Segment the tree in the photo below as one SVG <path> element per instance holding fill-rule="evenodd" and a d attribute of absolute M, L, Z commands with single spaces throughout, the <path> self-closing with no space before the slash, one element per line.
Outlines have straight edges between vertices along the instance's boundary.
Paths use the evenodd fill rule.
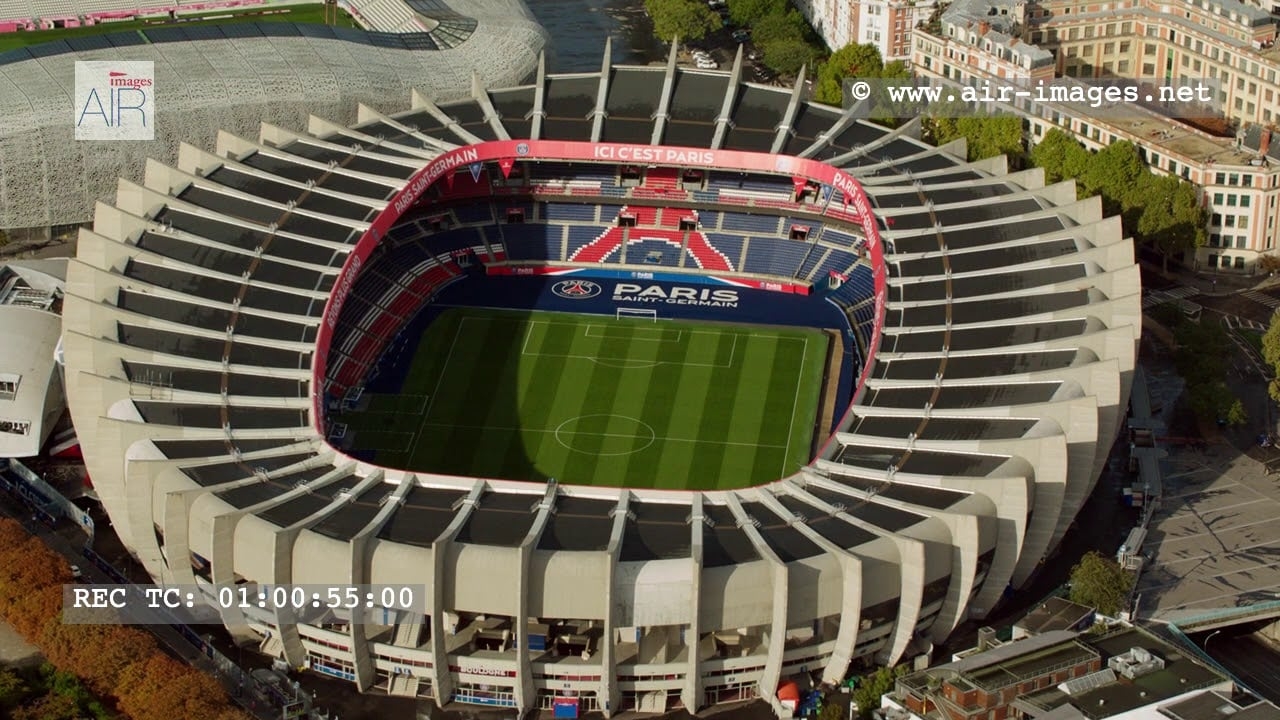
<path fill-rule="evenodd" d="M 115 695 L 121 673 L 133 663 L 150 656 L 156 652 L 155 642 L 150 635 L 132 628 L 114 625 L 72 625 L 53 623 L 46 627 L 40 646 L 51 663 L 80 677 L 95 693 Z M 87 653 L 82 650 L 85 646 L 96 648 L 95 652 Z"/>
<path fill-rule="evenodd" d="M 790 75 L 795 74 L 812 60 L 813 52 L 809 45 L 802 40 L 796 39 L 777 41 L 764 46 L 763 59 L 764 64 L 778 73 Z"/>
<path fill-rule="evenodd" d="M 1079 179 L 1086 193 L 1090 195 L 1101 194 L 1108 211 L 1112 213 L 1123 210 L 1132 199 L 1132 192 L 1141 177 L 1149 172 L 1137 149 L 1132 143 L 1123 140 L 1111 143 L 1093 155 Z"/>
<path fill-rule="evenodd" d="M 1262 338 L 1262 353 L 1264 361 L 1275 369 L 1276 379 L 1269 384 L 1269 393 L 1272 399 L 1280 402 L 1280 315 L 1273 315 L 1269 326 Z"/>
<path fill-rule="evenodd" d="M 966 138 L 968 159 L 974 161 L 1002 155 L 1020 157 L 1023 151 L 1022 119 L 1012 115 L 947 117 L 952 114 L 946 111 L 942 115 L 926 118 L 926 134 L 935 145 L 944 145 L 961 137 Z"/>
<path fill-rule="evenodd" d="M 1133 576 L 1122 568 L 1117 562 L 1101 555 L 1095 551 L 1091 551 L 1083 557 L 1072 570 L 1070 577 L 1070 601 L 1095 608 L 1099 612 L 1105 615 L 1113 616 L 1123 609 L 1134 581 Z"/>
<path fill-rule="evenodd" d="M 11 716 L 12 720 L 81 720 L 84 716 L 78 703 L 73 698 L 51 691 L 33 703 L 28 704 L 14 710 Z"/>
<path fill-rule="evenodd" d="M 174 718 L 216 718 L 226 712 L 226 695 L 220 685 L 212 677 L 194 670 L 163 654 L 155 654 L 143 661 L 134 663 L 122 672 L 118 693 L 120 708 L 134 720 L 170 720 Z"/>
<path fill-rule="evenodd" d="M 784 15 L 787 10 L 787 0 L 728 0 L 727 5 L 731 20 L 735 25 L 753 27 L 762 19 L 774 15 Z"/>
<path fill-rule="evenodd" d="M 0 710 L 17 705 L 31 692 L 22 676 L 10 668 L 2 668 L 0 672 Z M 0 712 L 1 717 L 4 712 Z"/>
<path fill-rule="evenodd" d="M 798 41 L 803 42 L 805 30 L 807 25 L 803 17 L 794 9 L 784 13 L 780 12 L 764 16 L 754 23 L 752 27 L 752 41 L 767 52 L 767 46 L 776 42 L 787 41 Z"/>
<path fill-rule="evenodd" d="M 843 82 L 845 78 L 880 78 L 886 69 L 881 55 L 876 45 L 852 43 L 834 52 L 827 61 L 819 68 L 814 97 L 817 102 L 839 106 L 843 101 Z"/>
<path fill-rule="evenodd" d="M 1131 228 L 1139 240 L 1150 244 L 1160 253 L 1166 272 L 1169 256 L 1200 247 L 1206 243 L 1206 211 L 1198 202 L 1196 189 L 1188 183 L 1173 176 L 1152 174 L 1147 171 L 1128 196 L 1126 212 L 1137 214 L 1136 222 L 1131 221 Z"/>
<path fill-rule="evenodd" d="M 893 691 L 897 678 L 904 676 L 909 672 L 909 666 L 901 665 L 895 668 L 881 667 L 871 675 L 864 678 L 853 691 L 853 700 L 858 705 L 859 717 L 865 720 L 871 717 L 872 712 L 880 707 L 882 696 Z"/>
<path fill-rule="evenodd" d="M 645 9 L 653 21 L 655 37 L 666 40 L 677 36 L 682 39 L 693 41 L 700 40 L 720 26 L 718 15 L 705 3 L 698 0 L 645 0 Z"/>
<path fill-rule="evenodd" d="M 1030 158 L 1033 165 L 1045 169 L 1045 183 L 1052 184 L 1067 179 L 1075 179 L 1085 171 L 1089 155 L 1082 145 L 1070 135 L 1059 129 L 1053 128 L 1031 149 Z"/>

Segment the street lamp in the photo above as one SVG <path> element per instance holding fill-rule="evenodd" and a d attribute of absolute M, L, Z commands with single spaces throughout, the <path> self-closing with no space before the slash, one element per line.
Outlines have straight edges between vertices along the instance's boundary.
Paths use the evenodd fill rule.
<path fill-rule="evenodd" d="M 1207 654 L 1208 646 L 1209 642 L 1213 637 L 1222 632 L 1223 629 L 1218 629 L 1209 634 L 1204 640 L 1202 644 L 1202 647 Z"/>

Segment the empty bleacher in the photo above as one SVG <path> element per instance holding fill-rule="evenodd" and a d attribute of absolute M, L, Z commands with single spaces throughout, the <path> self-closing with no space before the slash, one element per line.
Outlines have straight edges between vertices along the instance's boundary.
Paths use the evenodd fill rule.
<path fill-rule="evenodd" d="M 562 259 L 564 226 L 552 224 L 534 223 L 498 225 L 494 234 L 500 238 L 500 244 L 505 250 L 507 258 L 514 261 L 557 261 Z M 570 229 L 576 230 L 578 225 Z"/>
<path fill-rule="evenodd" d="M 806 243 L 783 238 L 751 235 L 741 270 L 749 273 L 788 277 L 794 276 L 803 261 L 810 246 Z"/>
<path fill-rule="evenodd" d="M 741 231 L 751 233 L 758 233 L 766 235 L 779 235 L 781 223 L 780 217 L 753 214 L 726 212 L 722 214 L 718 229 L 728 231 Z"/>
<path fill-rule="evenodd" d="M 698 267 L 705 270 L 719 270 L 733 272 L 736 268 L 736 263 L 732 260 L 730 255 L 713 245 L 709 240 L 707 236 L 700 232 L 688 232 L 686 248 Z"/>
<path fill-rule="evenodd" d="M 569 261 L 590 263 L 597 262 L 605 262 L 607 258 L 615 254 L 622 244 L 624 239 L 624 229 L 615 227 L 608 229 L 591 242 L 572 253 L 569 257 Z"/>
<path fill-rule="evenodd" d="M 549 202 L 540 204 L 542 219 L 549 221 L 597 222 L 597 207 L 593 205 L 576 203 L 562 203 Z"/>
<path fill-rule="evenodd" d="M 495 222 L 492 205 L 488 203 L 464 203 L 451 208 L 459 224 L 482 224 L 487 225 Z"/>
<path fill-rule="evenodd" d="M 571 257 L 578 251 L 599 237 L 603 230 L 598 226 L 573 225 L 568 227 L 566 251 L 561 259 L 566 259 Z"/>

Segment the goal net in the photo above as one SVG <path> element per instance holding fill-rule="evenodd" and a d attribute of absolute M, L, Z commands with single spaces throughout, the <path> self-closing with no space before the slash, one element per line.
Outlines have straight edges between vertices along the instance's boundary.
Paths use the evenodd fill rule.
<path fill-rule="evenodd" d="M 616 308 L 616 319 L 636 318 L 637 319 L 649 319 L 655 322 L 659 318 L 656 309 L 646 308 Z"/>

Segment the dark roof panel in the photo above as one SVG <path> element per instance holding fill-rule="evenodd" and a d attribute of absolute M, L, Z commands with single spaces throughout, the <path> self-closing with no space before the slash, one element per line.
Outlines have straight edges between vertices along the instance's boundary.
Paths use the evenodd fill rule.
<path fill-rule="evenodd" d="M 541 495 L 490 492 L 483 495 L 456 537 L 456 542 L 508 547 L 515 547 L 523 541 L 536 518 L 536 507 L 541 500 Z"/>
<path fill-rule="evenodd" d="M 539 541 L 538 550 L 601 551 L 607 550 L 614 522 L 611 513 L 618 502 L 562 496 L 557 498 L 553 513 L 549 519 Z"/>

